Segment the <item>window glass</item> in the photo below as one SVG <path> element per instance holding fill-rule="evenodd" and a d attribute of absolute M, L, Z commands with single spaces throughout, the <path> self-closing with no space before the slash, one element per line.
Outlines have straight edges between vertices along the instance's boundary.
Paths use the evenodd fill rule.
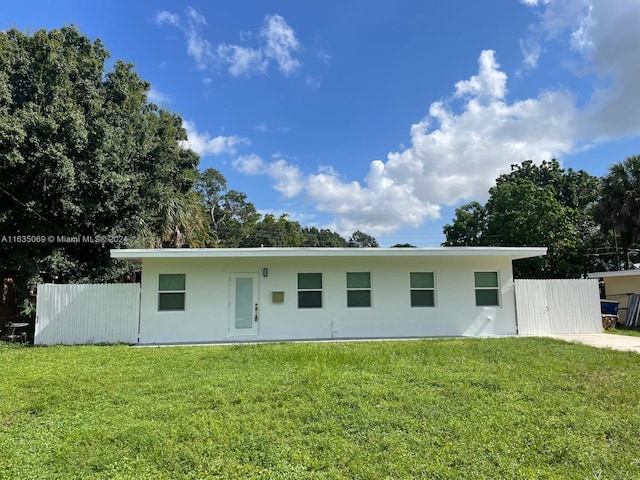
<path fill-rule="evenodd" d="M 298 308 L 322 308 L 322 291 L 298 291 Z"/>
<path fill-rule="evenodd" d="M 370 290 L 348 290 L 347 293 L 347 307 L 371 307 L 371 294 Z"/>
<path fill-rule="evenodd" d="M 298 273 L 298 308 L 304 309 L 307 308 L 322 308 L 323 304 L 322 295 L 323 297 L 322 286 L 322 273 Z"/>
<path fill-rule="evenodd" d="M 162 311 L 185 310 L 185 293 L 161 293 L 159 296 L 158 310 Z"/>
<path fill-rule="evenodd" d="M 410 291 L 411 307 L 435 307 L 435 276 L 433 272 L 410 272 Z"/>
<path fill-rule="evenodd" d="M 347 307 L 371 307 L 371 276 L 370 272 L 347 272 L 346 276 L 347 292 Z"/>
<path fill-rule="evenodd" d="M 347 288 L 371 288 L 370 276 L 370 272 L 348 272 L 347 275 Z"/>
<path fill-rule="evenodd" d="M 423 288 L 433 289 L 435 287 L 434 280 L 434 276 L 433 272 L 410 272 L 410 286 L 412 289 Z"/>
<path fill-rule="evenodd" d="M 322 289 L 322 273 L 298 273 L 298 289 Z"/>
<path fill-rule="evenodd" d="M 475 272 L 475 284 L 476 288 L 487 287 L 498 287 L 498 277 L 497 272 Z"/>
<path fill-rule="evenodd" d="M 500 306 L 498 272 L 474 272 L 475 290 L 475 296 L 476 306 Z"/>
<path fill-rule="evenodd" d="M 174 291 L 185 290 L 185 274 L 159 274 L 159 291 Z"/>
<path fill-rule="evenodd" d="M 435 292 L 432 290 L 411 290 L 411 307 L 435 307 Z"/>
<path fill-rule="evenodd" d="M 159 274 L 158 281 L 158 311 L 181 311 L 185 310 L 186 279 L 186 274 Z"/>
<path fill-rule="evenodd" d="M 498 289 L 480 289 L 475 292 L 477 306 L 499 306 Z"/>

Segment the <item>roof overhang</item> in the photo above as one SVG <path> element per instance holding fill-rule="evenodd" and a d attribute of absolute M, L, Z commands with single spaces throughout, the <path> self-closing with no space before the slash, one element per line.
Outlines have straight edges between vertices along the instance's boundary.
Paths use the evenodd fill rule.
<path fill-rule="evenodd" d="M 640 276 L 640 269 L 631 269 L 633 270 L 610 271 L 599 272 L 595 272 L 587 273 L 588 278 L 600 278 L 621 277 L 636 276 Z"/>
<path fill-rule="evenodd" d="M 322 248 L 300 247 L 263 247 L 259 248 L 200 248 L 174 249 L 170 248 L 162 249 L 111 249 L 111 258 L 135 261 L 139 261 L 143 259 L 208 258 L 265 258 L 304 257 L 308 258 L 329 257 L 475 257 L 507 257 L 513 260 L 543 256 L 547 253 L 547 247 L 444 247 L 422 248 Z"/>

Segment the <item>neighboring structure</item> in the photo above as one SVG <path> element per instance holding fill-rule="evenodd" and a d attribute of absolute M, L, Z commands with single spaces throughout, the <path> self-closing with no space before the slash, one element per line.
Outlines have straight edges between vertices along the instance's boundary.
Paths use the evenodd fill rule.
<path fill-rule="evenodd" d="M 142 272 L 139 335 L 139 344 L 265 340 L 398 337 L 515 335 L 517 329 L 512 260 L 546 255 L 546 248 L 522 247 L 444 247 L 440 248 L 292 248 L 111 250 L 112 257 L 141 263 Z"/>
<path fill-rule="evenodd" d="M 603 295 L 606 299 L 619 302 L 619 308 L 618 312 L 619 318 L 619 323 L 625 324 L 626 320 L 627 311 L 629 304 L 629 300 L 632 294 L 640 294 L 640 269 L 634 269 L 632 270 L 598 272 L 588 273 L 588 277 L 600 279 L 603 284 Z"/>

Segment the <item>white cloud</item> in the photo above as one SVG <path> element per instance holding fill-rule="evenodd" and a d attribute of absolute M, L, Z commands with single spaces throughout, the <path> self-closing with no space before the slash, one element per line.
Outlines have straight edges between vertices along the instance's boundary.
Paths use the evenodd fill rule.
<path fill-rule="evenodd" d="M 567 38 L 566 42 L 580 58 L 581 64 L 585 66 L 587 73 L 596 74 L 599 87 L 594 90 L 581 116 L 582 124 L 587 131 L 586 136 L 591 139 L 604 140 L 638 133 L 640 129 L 640 92 L 637 87 L 640 76 L 640 64 L 637 57 L 637 45 L 640 45 L 640 29 L 637 24 L 640 17 L 640 2 L 636 0 L 616 0 L 615 4 L 607 0 L 564 0 L 552 2 L 532 2 L 544 7 L 540 22 L 532 27 L 530 36 L 545 36 L 549 38 Z"/>
<path fill-rule="evenodd" d="M 316 50 L 316 55 L 327 65 L 332 61 L 333 57 L 325 51 L 323 50 Z"/>
<path fill-rule="evenodd" d="M 507 77 L 505 73 L 499 70 L 499 66 L 495 60 L 495 52 L 490 50 L 486 50 L 481 53 L 479 60 L 480 66 L 478 75 L 474 76 L 467 80 L 457 82 L 455 86 L 456 90 L 455 97 L 463 97 L 468 95 L 491 100 L 496 100 L 503 99 L 506 93 L 506 83 Z"/>
<path fill-rule="evenodd" d="M 293 57 L 293 54 L 301 48 L 301 46 L 293 30 L 280 15 L 266 15 L 264 25 L 261 30 L 261 37 L 266 42 L 262 50 L 267 58 L 274 60 L 277 64 L 280 71 L 286 76 L 290 75 L 301 66 L 301 62 Z"/>
<path fill-rule="evenodd" d="M 277 157 L 268 163 L 256 155 L 238 157 L 233 166 L 244 174 L 269 176 L 275 188 L 287 198 L 301 197 L 314 204 L 317 211 L 334 215 L 334 229 L 345 232 L 361 229 L 375 235 L 388 233 L 402 226 L 419 226 L 427 219 L 439 218 L 441 205 L 455 205 L 462 201 L 482 200 L 498 175 L 509 171 L 509 165 L 528 159 L 538 161 L 562 156 L 599 142 L 640 133 L 640 63 L 637 59 L 637 47 L 640 43 L 640 29 L 636 27 L 640 12 L 640 2 L 636 0 L 617 0 L 614 7 L 609 0 L 520 0 L 523 4 L 539 10 L 539 22 L 528 29 L 520 44 L 524 59 L 523 68 L 535 69 L 541 56 L 547 54 L 546 43 L 553 40 L 554 54 L 580 63 L 582 77 L 576 81 L 592 90 L 579 93 L 583 100 L 578 108 L 575 93 L 557 86 L 541 90 L 532 98 L 512 99 L 508 98 L 508 78 L 498 65 L 494 51 L 486 50 L 479 55 L 477 73 L 456 83 L 450 95 L 431 104 L 425 117 L 410 127 L 411 144 L 388 154 L 385 159 L 372 161 L 364 178 L 356 180 L 343 178 L 334 168 L 324 166 L 312 173 L 303 173 L 292 161 Z M 275 64 L 285 74 L 299 68 L 285 53 L 287 45 L 294 45 L 285 28 L 276 21 L 277 40 L 269 56 L 261 47 L 252 50 L 263 52 L 263 60 Z M 259 62 L 251 68 L 237 69 L 248 74 L 259 71 Z"/>
<path fill-rule="evenodd" d="M 314 90 L 318 90 L 321 86 L 322 83 L 320 78 L 319 77 L 307 76 L 305 79 L 305 85 L 311 89 Z"/>
<path fill-rule="evenodd" d="M 224 65 L 232 76 L 237 77 L 258 74 L 265 74 L 270 64 L 274 64 L 283 75 L 288 76 L 294 73 L 301 67 L 302 63 L 294 55 L 303 48 L 295 33 L 282 16 L 276 14 L 266 15 L 258 36 L 246 31 L 240 32 L 240 38 L 244 43 L 256 38 L 258 45 L 254 47 L 222 43 L 215 45 L 209 42 L 202 34 L 202 27 L 208 26 L 205 16 L 190 6 L 186 10 L 186 23 L 182 24 L 178 15 L 167 11 L 157 13 L 154 20 L 156 24 L 163 25 L 167 24 L 180 28 L 185 35 L 187 43 L 187 53 L 196 63 L 197 68 L 201 70 L 214 66 Z"/>
<path fill-rule="evenodd" d="M 450 98 L 432 103 L 425 118 L 411 127 L 411 145 L 406 149 L 388 154 L 386 161 L 374 160 L 362 182 L 344 180 L 332 167 L 323 167 L 318 172 L 303 176 L 297 168 L 285 162 L 266 163 L 254 158 L 237 161 L 236 168 L 246 173 L 268 175 L 277 180 L 277 189 L 289 196 L 299 193 L 315 204 L 317 211 L 335 215 L 335 228 L 343 232 L 361 229 L 374 234 L 385 234 L 403 226 L 419 226 L 427 219 L 438 219 L 442 204 L 452 205 L 459 201 L 483 198 L 498 175 L 507 171 L 510 164 L 528 159 L 541 160 L 572 151 L 580 132 L 576 131 L 577 113 L 572 95 L 564 91 L 542 92 L 538 97 L 510 103 L 506 101 L 507 77 L 500 69 L 491 50 L 480 53 L 478 74 L 457 83 Z"/>
<path fill-rule="evenodd" d="M 177 26 L 179 25 L 179 19 L 178 15 L 172 13 L 167 11 L 161 11 L 157 12 L 154 18 L 154 22 L 159 25 L 167 24 Z"/>
<path fill-rule="evenodd" d="M 290 164 L 285 160 L 281 158 L 271 162 L 265 162 L 262 158 L 252 153 L 251 155 L 241 156 L 234 160 L 232 164 L 239 172 L 249 175 L 266 175 L 270 177 L 275 181 L 273 188 L 279 192 L 286 198 L 291 198 L 301 193 L 304 187 L 305 178 L 299 168 Z"/>
<path fill-rule="evenodd" d="M 164 93 L 153 87 L 152 86 L 148 94 L 148 100 L 153 103 L 159 106 L 170 103 L 170 99 L 168 95 Z"/>
<path fill-rule="evenodd" d="M 386 161 L 371 161 L 369 172 L 362 182 L 344 180 L 333 170 L 307 176 L 305 192 L 318 210 L 335 215 L 337 228 L 344 232 L 357 227 L 376 234 L 389 232 L 401 226 L 419 225 L 427 218 L 437 218 L 440 205 L 485 198 L 497 175 L 509 171 L 509 165 L 528 159 L 538 161 L 562 156 L 598 142 L 640 133 L 640 91 L 637 86 L 640 75 L 640 64 L 637 60 L 637 47 L 640 43 L 640 29 L 636 27 L 640 12 L 640 3 L 636 0 L 618 0 L 614 7 L 608 0 L 559 0 L 555 2 L 523 0 L 529 6 L 543 8 L 540 24 L 530 29 L 532 42 L 524 45 L 525 64 L 534 68 L 547 40 L 558 41 L 571 48 L 591 75 L 579 79 L 587 86 L 598 85 L 585 105 L 577 108 L 574 93 L 558 87 L 541 91 L 535 98 L 507 101 L 507 75 L 501 71 L 491 50 L 480 54 L 478 74 L 455 84 L 455 93 L 442 101 L 432 103 L 425 118 L 411 127 L 411 146 L 398 152 L 388 153 Z"/>
<path fill-rule="evenodd" d="M 536 40 L 531 38 L 525 39 L 520 39 L 520 49 L 522 53 L 523 57 L 523 70 L 532 70 L 536 68 L 538 63 L 539 58 L 541 53 L 541 47 L 540 42 Z"/>
<path fill-rule="evenodd" d="M 266 73 L 268 62 L 261 51 L 250 48 L 233 45 L 220 44 L 217 49 L 218 57 L 222 62 L 228 64 L 228 70 L 231 75 L 235 77 L 244 76 L 249 76 L 256 73 Z"/>
<path fill-rule="evenodd" d="M 268 131 L 268 127 L 266 122 L 265 121 L 261 121 L 263 122 L 260 122 L 253 127 L 256 130 L 264 133 Z"/>
<path fill-rule="evenodd" d="M 187 133 L 188 140 L 181 145 L 186 148 L 190 148 L 201 156 L 212 155 L 219 155 L 224 153 L 235 154 L 239 145 L 250 144 L 249 139 L 235 135 L 231 136 L 223 136 L 211 137 L 207 131 L 201 132 L 198 131 L 195 123 L 189 121 L 183 120 L 183 125 Z"/>
<path fill-rule="evenodd" d="M 239 172 L 249 175 L 255 175 L 266 174 L 268 170 L 267 165 L 263 159 L 259 156 L 254 154 L 249 155 L 241 156 L 234 160 L 232 164 Z"/>
<path fill-rule="evenodd" d="M 198 11 L 191 7 L 187 7 L 186 12 L 188 17 L 193 24 L 196 24 L 207 25 L 207 23 L 205 17 L 200 13 Z"/>

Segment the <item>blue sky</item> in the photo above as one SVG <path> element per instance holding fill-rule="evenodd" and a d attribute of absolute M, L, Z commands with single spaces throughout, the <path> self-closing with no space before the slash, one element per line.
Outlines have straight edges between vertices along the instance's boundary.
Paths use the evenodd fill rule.
<path fill-rule="evenodd" d="M 34 31 L 74 24 L 88 37 L 101 39 L 113 57 L 135 64 L 138 74 L 153 84 L 149 99 L 183 116 L 191 148 L 201 153 L 201 168 L 216 167 L 227 178 L 230 188 L 243 191 L 262 213 L 287 214 L 302 224 L 334 229 L 347 236 L 357 228 L 375 236 L 383 247 L 406 242 L 419 246 L 435 246 L 443 242 L 442 226 L 452 220 L 456 207 L 473 200 L 484 202 L 495 177 L 524 160 L 560 159 L 562 165 L 602 176 L 611 164 L 640 153 L 640 28 L 639 0 L 452 0 L 440 3 L 421 0 L 285 1 L 244 0 L 224 1 L 32 1 L 4 2 L 0 7 L 0 27 Z"/>

